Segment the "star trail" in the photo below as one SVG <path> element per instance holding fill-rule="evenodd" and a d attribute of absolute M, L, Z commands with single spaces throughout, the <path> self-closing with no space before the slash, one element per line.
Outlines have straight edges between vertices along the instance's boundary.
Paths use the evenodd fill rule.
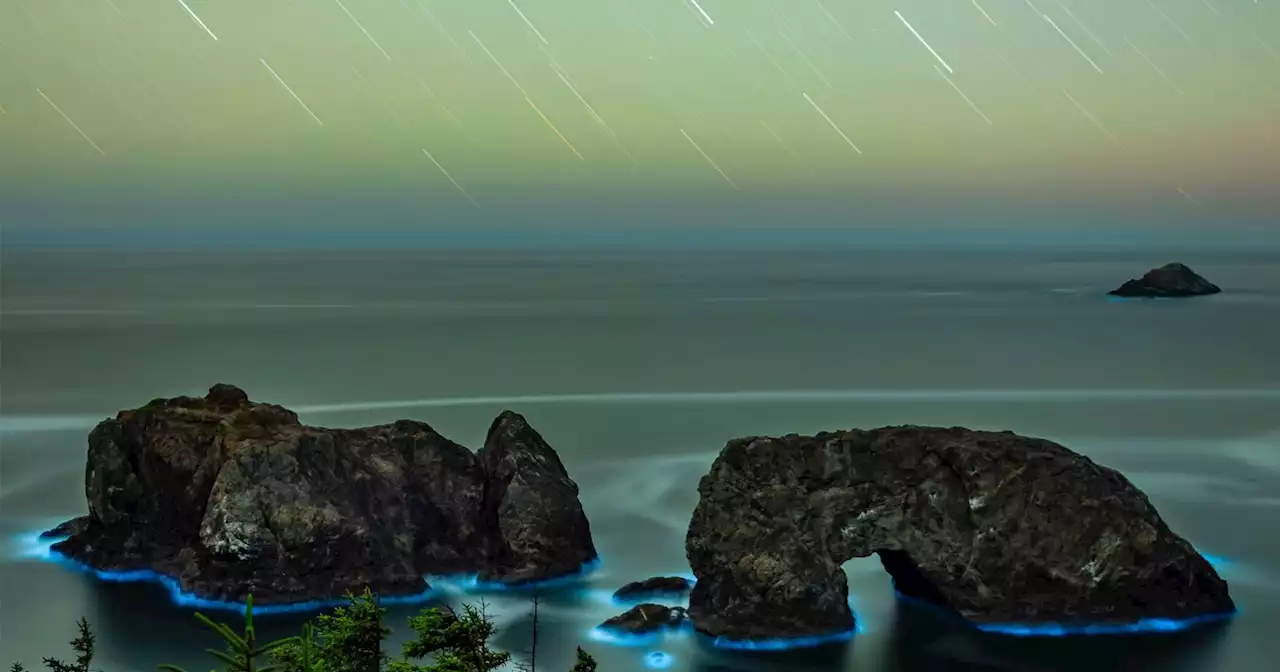
<path fill-rule="evenodd" d="M 1208 207 L 1248 199 L 1275 210 L 1274 176 L 1280 172 L 1280 12 L 1274 0 L 971 0 L 965 3 L 910 0 L 11 0 L 0 6 L 0 175 L 9 185 L 217 183 L 220 179 L 289 184 L 389 183 L 480 206 L 512 186 L 551 185 L 564 195 L 595 188 L 655 194 L 668 189 L 726 199 L 776 191 L 870 193 L 885 189 L 928 196 L 929 185 L 949 193 L 1058 199 L 1104 197 Z"/>

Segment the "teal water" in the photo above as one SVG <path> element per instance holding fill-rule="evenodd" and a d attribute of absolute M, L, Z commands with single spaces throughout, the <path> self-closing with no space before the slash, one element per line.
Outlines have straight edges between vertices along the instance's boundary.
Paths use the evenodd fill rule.
<path fill-rule="evenodd" d="M 1222 253 L 1176 256 L 1227 290 L 1223 295 L 1188 301 L 1107 302 L 1103 292 L 1149 267 L 1175 259 L 1165 251 L 1106 255 L 1058 250 L 985 252 L 440 252 L 157 254 L 4 251 L 0 266 L 0 533 L 12 543 L 0 567 L 0 663 L 66 654 L 76 617 L 87 616 L 98 629 L 102 670 L 152 670 L 157 662 L 202 666 L 209 636 L 157 586 L 104 583 L 21 555 L 18 535 L 83 512 L 84 436 L 95 421 L 158 396 L 199 393 L 218 380 L 243 386 L 253 398 L 290 406 L 315 425 L 354 426 L 410 417 L 427 421 L 453 439 L 475 447 L 495 413 L 507 407 L 525 414 L 559 451 L 582 491 L 604 565 L 584 583 L 543 596 L 539 668 L 568 670 L 574 645 L 583 644 L 610 670 L 643 670 L 647 653 L 665 652 L 676 670 L 1256 670 L 1269 668 L 1280 647 L 1271 635 L 1280 624 L 1280 539 L 1270 532 L 1280 493 L 1280 255 Z M 847 647 L 777 657 L 716 652 L 680 635 L 647 647 L 622 650 L 590 639 L 590 627 L 620 610 L 605 599 L 617 585 L 657 573 L 686 573 L 682 544 L 698 480 L 728 437 L 895 424 L 936 424 L 1003 429 L 1052 438 L 1122 471 L 1146 491 L 1171 526 L 1205 551 L 1230 561 L 1222 569 L 1243 612 L 1226 627 L 1162 637 L 1043 641 L 979 635 L 897 602 L 876 559 L 847 564 L 862 630 Z M 517 651 L 527 648 L 527 601 L 516 595 L 487 595 L 503 631 L 498 643 Z M 300 616 L 267 618 L 267 631 L 288 633 Z M 394 606 L 392 624 L 401 624 L 415 608 Z"/>

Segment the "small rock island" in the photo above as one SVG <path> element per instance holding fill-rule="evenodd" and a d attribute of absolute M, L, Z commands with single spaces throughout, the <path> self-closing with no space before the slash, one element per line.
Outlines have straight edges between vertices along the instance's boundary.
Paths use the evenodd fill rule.
<path fill-rule="evenodd" d="M 494 421 L 478 454 L 443 437 L 425 423 L 407 420 L 361 429 L 329 429 L 302 425 L 294 412 L 277 405 L 251 402 L 243 389 L 219 383 L 203 397 L 159 399 L 99 423 L 89 436 L 85 484 L 89 513 L 45 533 L 62 539 L 53 551 L 98 570 L 149 570 L 175 579 L 183 591 L 208 599 L 242 601 L 250 592 L 259 605 L 334 598 L 369 587 L 381 595 L 418 594 L 427 588 L 423 575 L 466 573 L 488 582 L 518 584 L 575 574 L 596 557 L 589 524 L 578 498 L 578 488 L 551 447 L 519 414 L 504 410 Z"/>
<path fill-rule="evenodd" d="M 686 609 L 679 607 L 672 607 L 651 603 L 641 603 L 621 614 L 610 618 L 596 627 L 602 631 L 615 635 L 646 635 L 676 628 L 685 621 Z"/>
<path fill-rule="evenodd" d="M 1220 293 L 1221 289 L 1193 271 L 1182 263 L 1170 263 L 1163 266 L 1150 270 L 1139 279 L 1131 279 L 1112 291 L 1108 295 L 1129 298 L 1172 298 L 1208 295 Z"/>
<path fill-rule="evenodd" d="M 645 598 L 665 596 L 670 597 L 678 597 L 687 594 L 694 583 L 685 577 L 658 576 L 626 584 L 613 593 L 614 601 L 631 601 Z"/>
<path fill-rule="evenodd" d="M 696 578 L 687 615 L 698 632 L 728 640 L 812 638 L 850 630 L 854 625 L 842 563 L 876 553 L 900 594 L 935 605 L 988 630 L 1047 627 L 1057 632 L 1132 625 L 1147 619 L 1225 618 L 1236 611 L 1225 582 L 1189 543 L 1169 530 L 1145 495 L 1121 474 L 1053 442 L 1004 432 L 910 426 L 801 435 L 730 440 L 699 484 L 700 499 L 687 531 L 686 554 Z"/>

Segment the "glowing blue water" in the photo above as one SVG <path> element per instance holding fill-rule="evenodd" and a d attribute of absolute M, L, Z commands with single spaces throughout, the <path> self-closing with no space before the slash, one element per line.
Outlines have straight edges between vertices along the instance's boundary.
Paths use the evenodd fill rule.
<path fill-rule="evenodd" d="M 674 663 L 674 658 L 670 655 L 661 651 L 654 651 L 646 654 L 644 658 L 644 664 L 646 668 L 659 670 L 671 668 Z"/>
<path fill-rule="evenodd" d="M 667 626 L 642 634 L 623 633 L 599 627 L 592 628 L 587 634 L 590 639 L 602 643 L 622 647 L 647 647 L 670 636 L 678 637 L 687 635 L 691 630 L 685 621 L 678 625 Z"/>
<path fill-rule="evenodd" d="M 789 638 L 754 639 L 750 640 L 731 639 L 722 636 L 709 638 L 711 645 L 719 649 L 739 651 L 783 651 L 819 647 L 849 641 L 860 631 L 861 625 L 856 625 L 854 629 L 821 635 Z"/>
<path fill-rule="evenodd" d="M 182 590 L 178 581 L 172 577 L 150 570 L 111 571 L 94 568 L 54 551 L 52 547 L 67 537 L 42 537 L 42 531 L 20 534 L 14 541 L 16 558 L 54 563 L 81 573 L 88 574 L 103 582 L 118 583 L 155 582 L 165 588 L 173 602 L 179 606 L 244 613 L 247 605 L 243 602 L 208 599 Z M 598 569 L 601 561 L 598 557 L 586 563 L 576 573 L 543 581 L 508 584 L 479 581 L 476 576 L 438 577 L 447 582 L 452 579 L 467 592 L 493 592 L 526 591 L 564 586 L 580 581 L 585 575 Z M 323 610 L 347 604 L 346 599 L 330 599 L 274 604 L 255 604 L 254 615 L 310 612 Z M 424 591 L 415 594 L 405 595 L 379 596 L 379 602 L 385 605 L 427 603 L 439 598 L 442 591 L 427 586 L 428 577 L 424 577 Z"/>
<path fill-rule="evenodd" d="M 599 570 L 602 560 L 598 556 L 583 564 L 576 572 L 562 576 L 544 580 L 509 583 L 482 581 L 476 576 L 467 577 L 463 583 L 470 586 L 472 591 L 485 592 L 525 592 L 562 587 L 577 584 L 586 576 Z"/>
<path fill-rule="evenodd" d="M 1183 619 L 1149 618 L 1127 623 L 1070 624 L 1048 623 L 1022 624 L 975 624 L 980 631 L 1023 637 L 1051 637 L 1167 633 L 1183 631 L 1201 625 L 1228 620 L 1236 616 L 1237 612 L 1210 614 Z"/>
<path fill-rule="evenodd" d="M 1061 623 L 1049 622 L 1027 623 L 976 623 L 942 607 L 905 595 L 895 590 L 896 597 L 902 602 L 928 610 L 965 623 L 982 632 L 1021 637 L 1045 637 L 1098 636 L 1136 634 L 1156 634 L 1178 632 L 1206 624 L 1230 620 L 1238 614 L 1238 610 L 1224 613 L 1207 614 L 1181 619 L 1157 618 L 1146 618 L 1130 622 L 1102 623 Z"/>
<path fill-rule="evenodd" d="M 1217 572 L 1222 573 L 1230 570 L 1234 567 L 1235 563 L 1227 558 L 1222 557 L 1200 552 L 1200 554 Z"/>
<path fill-rule="evenodd" d="M 864 620 L 854 611 L 855 627 L 850 630 L 809 637 L 745 640 L 722 637 L 707 637 L 699 635 L 714 647 L 726 650 L 745 651 L 779 651 L 817 647 L 850 640 L 857 634 L 865 632 Z M 621 647 L 647 647 L 669 636 L 684 636 L 693 630 L 688 620 L 674 626 L 668 626 L 643 634 L 623 633 L 597 627 L 588 632 L 588 636 L 594 641 Z M 853 609 L 851 597 L 849 608 Z"/>

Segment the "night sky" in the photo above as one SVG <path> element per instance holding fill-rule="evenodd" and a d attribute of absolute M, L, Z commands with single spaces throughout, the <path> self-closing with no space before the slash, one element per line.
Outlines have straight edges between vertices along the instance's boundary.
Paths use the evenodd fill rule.
<path fill-rule="evenodd" d="M 870 227 L 893 220 L 1050 227 L 1077 216 L 1154 227 L 1250 228 L 1274 223 L 1280 199 L 1280 8 L 1271 0 L 274 0 L 5 0 L 0 3 L 0 206 L 7 234 L 136 227 L 177 230 L 214 225 L 307 229 L 426 228 L 484 222 L 536 227 L 567 220 L 588 226 L 734 224 Z"/>

